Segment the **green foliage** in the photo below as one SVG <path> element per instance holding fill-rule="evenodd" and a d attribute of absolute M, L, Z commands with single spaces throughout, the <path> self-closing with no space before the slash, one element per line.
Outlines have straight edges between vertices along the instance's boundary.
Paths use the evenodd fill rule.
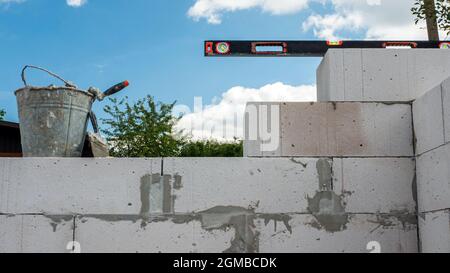
<path fill-rule="evenodd" d="M 168 157 L 177 156 L 184 140 L 173 134 L 175 125 L 179 118 L 172 117 L 172 110 L 175 104 L 156 103 L 152 96 L 148 96 L 131 105 L 127 102 L 127 98 L 120 100 L 113 98 L 109 99 L 112 105 L 105 106 L 104 111 L 111 117 L 101 121 L 109 127 L 101 131 L 105 135 L 112 148 L 110 152 L 111 156 L 118 157 Z"/>
<path fill-rule="evenodd" d="M 235 140 L 230 142 L 220 142 L 213 140 L 204 140 L 200 141 L 188 140 L 180 135 L 182 133 L 176 133 L 174 128 L 179 118 L 172 116 L 172 111 L 175 104 L 155 103 L 153 97 L 148 96 L 132 104 L 127 103 L 128 97 L 121 100 L 113 98 L 110 99 L 111 104 L 105 107 L 104 110 L 110 117 L 102 120 L 106 128 L 101 130 L 106 137 L 111 147 L 110 155 L 116 157 L 243 157 L 243 145 L 242 141 Z"/>
<path fill-rule="evenodd" d="M 1 109 L 0 110 L 0 122 L 2 119 L 3 121 L 6 114 L 5 110 Z"/>
<path fill-rule="evenodd" d="M 447 32 L 447 34 L 450 34 L 450 0 L 435 0 L 436 12 L 436 16 L 439 28 Z M 435 16 L 429 13 L 432 8 L 427 7 L 428 3 L 429 2 L 425 3 L 425 0 L 416 0 L 411 10 L 415 18 L 415 23 L 417 24 L 421 21 L 425 21 L 427 16 Z"/>
<path fill-rule="evenodd" d="M 180 153 L 180 157 L 243 157 L 243 142 L 237 140 L 230 142 L 220 142 L 213 140 L 205 140 L 201 141 L 189 141 L 185 142 L 182 148 Z"/>

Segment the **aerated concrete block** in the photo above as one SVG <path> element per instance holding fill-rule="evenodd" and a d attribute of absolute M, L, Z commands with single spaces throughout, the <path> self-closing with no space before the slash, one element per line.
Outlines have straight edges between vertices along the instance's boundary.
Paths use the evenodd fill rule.
<path fill-rule="evenodd" d="M 413 104 L 413 114 L 416 143 L 416 154 L 420 155 L 444 144 L 445 140 L 444 134 L 443 107 L 441 86 L 439 85 L 428 92 L 423 96 L 415 101 Z"/>
<path fill-rule="evenodd" d="M 0 159 L 0 213 L 13 214 L 20 214 L 41 213 L 51 215 L 94 214 L 135 214 L 140 212 L 142 206 L 140 198 L 140 185 L 148 175 L 161 173 L 161 159 L 73 159 L 25 158 L 23 159 Z"/>
<path fill-rule="evenodd" d="M 271 158 L 256 159 L 244 158 L 164 158 L 164 173 L 181 177 L 181 186 L 174 188 L 175 213 L 185 213 L 203 211 L 218 206 L 231 206 L 246 207 L 253 206 L 260 212 L 292 212 L 305 210 L 306 206 L 305 195 L 309 193 L 313 194 L 318 188 L 318 180 L 316 166 L 317 159 L 307 159 L 294 162 L 289 159 Z"/>
<path fill-rule="evenodd" d="M 450 75 L 450 51 L 442 49 L 331 49 L 327 53 L 319 67 L 317 74 L 318 97 L 320 101 L 411 101 L 420 97 L 432 88 L 438 85 Z"/>
<path fill-rule="evenodd" d="M 162 221 L 145 224 L 137 217 L 129 215 L 125 216 L 100 215 L 96 216 L 78 217 L 75 235 L 76 241 L 80 243 L 82 253 L 156 253 L 160 252 L 169 253 L 186 253 L 193 252 L 194 248 L 194 223 L 175 224 L 170 221 Z"/>
<path fill-rule="evenodd" d="M 347 158 L 343 159 L 297 158 L 262 158 L 166 158 L 164 166 L 164 176 L 156 175 L 158 179 L 151 179 L 150 175 L 141 175 L 147 173 L 147 165 L 142 166 L 142 174 L 138 173 L 138 161 L 130 160 L 134 168 L 118 177 L 120 166 L 130 166 L 120 159 L 110 160 L 96 164 L 96 171 L 103 172 L 102 176 L 93 176 L 85 172 L 82 185 L 84 191 L 92 190 L 92 195 L 105 191 L 97 201 L 92 201 L 87 196 L 75 202 L 73 197 L 58 201 L 55 197 L 47 202 L 62 202 L 55 205 L 61 207 L 60 214 L 126 214 L 133 215 L 141 212 L 144 193 L 147 199 L 149 208 L 143 212 L 155 213 L 188 212 L 206 209 L 216 205 L 236 205 L 245 207 L 251 205 L 251 201 L 260 201 L 259 208 L 268 213 L 272 207 L 276 211 L 296 212 L 299 196 L 304 199 L 302 194 L 314 194 L 319 188 L 320 175 L 319 162 L 327 162 L 332 172 L 334 188 L 339 191 L 351 191 L 354 187 L 373 184 L 381 184 L 376 180 L 384 181 L 401 181 L 402 186 L 408 186 L 413 177 L 414 163 L 410 158 Z M 54 188 L 38 190 L 37 185 L 58 185 L 61 181 L 60 170 L 54 166 L 58 163 L 50 159 L 41 159 L 38 168 L 28 167 L 28 174 L 21 172 L 15 176 L 14 183 L 23 187 L 3 187 L 2 196 L 8 197 L 8 190 L 14 190 L 16 200 L 29 200 L 26 204 L 30 209 L 21 209 L 21 213 L 28 210 L 34 213 L 48 212 L 42 194 L 54 194 Z M 64 183 L 64 187 L 58 187 L 59 196 L 79 197 L 80 183 Z M 14 166 L 24 166 L 35 161 L 27 159 L 1 160 L 3 169 L 7 170 Z M 38 178 L 45 172 L 45 181 L 35 177 L 35 184 L 25 184 L 34 172 Z M 74 159 L 72 165 L 80 164 L 88 168 L 91 161 Z M 10 173 L 1 179 L 2 185 L 11 186 Z M 142 183 L 148 181 L 161 186 L 145 188 Z M 83 209 L 66 212 L 68 207 L 78 207 Z M 124 195 L 113 194 L 114 190 L 119 192 L 121 184 Z M 119 209 L 124 200 L 128 209 Z M 218 197 L 210 198 L 211 192 L 217 192 Z M 271 204 L 274 200 L 278 202 L 279 207 L 275 207 Z M 115 172 L 108 174 L 106 170 L 114 168 Z M 36 190 L 26 189 L 23 185 L 28 185 Z M 72 175 L 65 173 L 70 182 Z M 340 183 L 347 176 L 346 183 Z M 109 181 L 108 188 L 103 181 Z M 169 205 L 175 203 L 175 210 Z M 66 165 L 73 160 L 65 160 Z M 163 211 L 165 203 L 168 211 Z M 352 179 L 358 182 L 351 185 Z M 165 187 L 160 181 L 169 185 Z M 98 202 L 106 202 L 101 206 Z M 389 190 L 400 194 L 391 188 Z M 208 205 L 202 206 L 202 201 Z M 363 184 L 360 180 L 367 181 Z M 261 198 L 266 198 L 264 203 Z M 152 161 L 140 161 L 146 163 Z M 5 206 L 11 203 L 5 202 Z"/>
<path fill-rule="evenodd" d="M 377 156 L 381 157 L 398 156 L 414 156 L 413 143 L 411 105 L 407 104 L 359 103 L 281 103 L 281 122 L 278 126 L 280 136 L 281 157 L 336 156 Z M 247 138 L 244 141 L 244 155 L 248 157 L 271 156 L 264 153 L 265 147 L 257 145 L 261 142 L 255 142 Z M 251 122 L 246 124 L 246 129 L 260 127 L 259 118 L 255 118 Z M 251 102 L 246 108 L 256 107 Z"/>
<path fill-rule="evenodd" d="M 332 90 L 336 92 L 336 96 L 341 97 L 345 97 L 344 79 L 345 75 L 344 71 L 343 60 L 344 51 L 340 50 L 328 50 L 327 55 L 323 59 L 317 70 L 317 95 L 318 101 L 325 101 L 323 102 L 331 101 L 330 92 L 324 92 L 321 90 Z"/>
<path fill-rule="evenodd" d="M 150 161 L 131 160 L 127 163 L 120 159 L 103 161 L 80 160 L 76 159 L 57 162 L 51 159 L 40 159 L 38 168 L 35 161 L 28 159 L 1 160 L 3 170 L 10 170 L 18 166 L 29 166 L 14 174 L 7 171 L 2 179 L 2 200 L 9 200 L 3 204 L 5 213 L 17 214 L 22 213 L 42 213 L 48 215 L 123 215 L 187 213 L 203 211 L 218 206 L 254 207 L 257 212 L 271 213 L 308 212 L 308 197 L 312 198 L 321 188 L 321 173 L 325 171 L 331 173 L 327 180 L 333 181 L 333 190 L 339 195 L 343 195 L 347 192 L 353 193 L 347 197 L 349 212 L 358 212 L 359 205 L 366 212 L 386 212 L 414 207 L 414 202 L 409 194 L 409 190 L 414 170 L 414 163 L 408 158 L 362 159 L 334 159 L 301 158 L 297 159 L 277 158 L 252 159 L 248 158 L 215 158 L 189 159 L 165 158 L 164 176 L 145 174 L 151 172 Z M 76 177 L 68 171 L 61 177 L 59 165 L 82 165 L 86 170 Z M 90 161 L 95 167 L 95 171 L 103 174 L 95 176 L 89 171 Z M 381 196 L 390 196 L 394 192 L 397 198 L 391 201 Z M 366 175 L 362 175 L 359 165 L 364 166 Z M 404 193 L 400 192 L 397 187 L 406 187 Z M 322 163 L 326 164 L 323 170 L 319 167 Z M 113 173 L 107 174 L 109 169 L 114 169 Z M 33 183 L 27 181 L 34 176 Z M 365 188 L 370 188 L 370 192 L 365 192 Z M 130 168 L 124 172 L 122 168 Z M 374 202 L 367 202 L 368 198 Z M 156 176 L 160 179 L 152 179 Z"/>
<path fill-rule="evenodd" d="M 415 97 L 416 99 L 422 96 L 431 89 L 440 84 L 450 76 L 450 50 L 438 49 L 421 49 L 418 51 L 414 50 L 410 50 L 410 57 L 408 61 L 409 71 L 409 88 L 415 91 Z"/>
<path fill-rule="evenodd" d="M 412 221 L 399 217 L 387 215 L 370 215 L 362 214 L 348 215 L 339 230 L 330 231 L 326 229 L 334 229 L 333 224 L 327 223 L 321 224 L 314 215 L 304 214 L 282 215 L 278 218 L 273 215 L 252 214 L 243 209 L 231 208 L 222 208 L 222 212 L 208 217 L 205 213 L 198 217 L 187 214 L 163 218 L 143 224 L 129 219 L 114 220 L 106 218 L 78 218 L 75 238 L 80 244 L 82 253 L 110 252 L 131 253 L 139 252 L 146 253 L 166 252 L 173 253 L 193 252 L 204 253 L 219 253 L 224 252 L 239 253 L 334 252 L 346 252 L 367 253 L 373 250 L 370 243 L 378 243 L 381 252 L 388 253 L 412 253 L 417 252 L 417 225 L 415 216 Z M 240 220 L 241 213 L 249 215 Z"/>
<path fill-rule="evenodd" d="M 345 211 L 349 213 L 392 213 L 415 213 L 416 203 L 414 199 L 413 189 L 415 168 L 415 161 L 409 158 L 367 158 L 323 159 L 312 158 L 272 159 L 268 158 L 260 159 L 195 159 L 169 158 L 164 160 L 164 174 L 180 176 L 181 185 L 173 190 L 175 213 L 186 213 L 203 211 L 218 206 L 235 206 L 247 208 L 254 208 L 257 213 L 306 213 L 310 211 L 312 199 L 318 196 L 318 192 L 327 191 L 323 187 L 323 181 L 328 181 L 336 199 L 340 202 L 346 203 Z"/>
<path fill-rule="evenodd" d="M 415 202 L 411 189 L 414 172 L 414 161 L 409 158 L 254 158 L 164 158 L 163 175 L 148 173 L 152 160 L 116 160 L 66 159 L 56 162 L 52 159 L 12 159 L 1 160 L 3 196 L 11 197 L 11 191 L 18 200 L 28 200 L 26 206 L 37 211 L 46 210 L 39 195 L 48 196 L 55 189 L 50 187 L 37 192 L 38 187 L 30 186 L 34 191 L 21 187 L 10 187 L 12 181 L 19 185 L 35 174 L 34 185 L 47 185 L 54 186 L 66 181 L 75 182 L 70 171 L 61 176 L 60 171 L 56 166 L 79 166 L 85 168 L 81 175 L 83 188 L 93 194 L 111 194 L 111 200 L 102 195 L 97 200 L 66 198 L 72 196 L 79 197 L 79 183 L 65 183 L 63 187 L 56 188 L 58 196 L 66 196 L 65 202 L 55 199 L 64 212 L 75 206 L 77 216 L 75 223 L 75 239 L 80 245 L 82 252 L 270 252 L 266 244 L 273 245 L 273 252 L 302 252 L 317 249 L 321 252 L 360 251 L 365 240 L 379 240 L 386 252 L 410 251 L 409 245 L 404 242 L 416 223 Z M 37 216 L 38 224 L 29 221 L 18 224 L 20 217 L 32 217 L 16 215 L 2 217 L 0 239 L 5 251 L 41 251 L 35 248 L 46 244 L 39 241 L 49 239 L 52 247 L 42 248 L 43 252 L 64 251 L 66 244 L 72 240 L 73 215 L 70 211 L 61 216 Z M 308 239 L 303 247 L 297 248 L 292 245 L 304 234 L 316 236 L 325 240 L 319 244 Z M 286 244 L 279 240 L 280 231 L 271 232 L 268 227 L 289 232 L 290 238 Z M 16 166 L 26 166 L 19 176 L 10 170 L 16 170 Z M 295 214 L 306 218 L 297 228 Z M 94 170 L 104 174 L 95 176 L 89 166 L 92 162 L 96 166 Z M 25 239 L 28 231 L 36 229 L 40 232 L 32 233 L 32 239 Z M 120 207 L 125 200 L 131 209 L 127 210 Z M 114 195 L 113 191 L 126 192 L 127 199 L 121 194 Z M 327 238 L 332 242 L 343 244 L 331 246 Z M 109 190 L 104 181 L 111 181 Z M 365 220 L 357 220 L 360 214 Z M 354 234 L 353 241 L 346 243 Z M 127 173 L 121 168 L 128 168 Z"/>
<path fill-rule="evenodd" d="M 417 162 L 417 179 L 418 189 L 419 211 L 422 212 L 428 212 L 450 208 L 450 144 L 445 144 L 447 145 L 438 148 L 430 152 L 428 152 L 418 157 Z"/>
<path fill-rule="evenodd" d="M 379 250 L 382 253 L 418 253 L 417 234 L 417 224 L 413 222 L 405 222 L 396 217 L 375 215 L 356 214 L 349 217 L 344 229 L 338 232 L 327 232 L 324 228 L 317 225 L 316 218 L 311 215 L 292 215 L 287 228 L 282 222 L 258 222 L 259 232 L 260 230 L 259 243 L 260 252 L 265 253 L 366 253 Z"/>
<path fill-rule="evenodd" d="M 384 158 L 362 159 L 342 158 L 342 169 L 334 170 L 337 181 L 336 183 L 341 183 L 340 189 L 343 195 L 349 195 L 346 199 L 346 211 L 352 213 L 370 212 L 369 213 L 377 212 L 399 214 L 416 214 L 417 199 L 416 194 L 415 167 L 415 160 L 407 158 L 394 158 L 388 159 Z M 334 165 L 339 169 L 339 164 Z M 344 176 L 339 178 L 339 174 Z"/>
<path fill-rule="evenodd" d="M 434 212 L 424 213 L 419 218 L 421 246 L 421 252 L 426 253 L 450 253 L 450 210 L 443 210 Z"/>
<path fill-rule="evenodd" d="M 69 216 L 57 216 L 47 217 L 36 215 L 0 215 L 0 253 L 69 253 L 70 249 L 67 249 L 68 244 L 73 240 L 73 217 Z"/>
<path fill-rule="evenodd" d="M 282 110 L 282 156 L 289 156 L 409 156 L 413 156 L 412 133 L 412 124 L 410 106 L 406 104 L 397 104 L 391 105 L 367 103 L 318 103 L 314 104 L 302 103 L 288 103 Z"/>

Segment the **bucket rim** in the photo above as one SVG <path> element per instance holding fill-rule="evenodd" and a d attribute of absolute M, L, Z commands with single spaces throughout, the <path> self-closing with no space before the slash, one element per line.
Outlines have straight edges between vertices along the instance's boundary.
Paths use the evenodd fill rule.
<path fill-rule="evenodd" d="M 46 87 L 26 86 L 14 91 L 15 96 L 17 96 L 18 93 L 22 91 L 54 91 L 61 90 L 68 91 L 72 91 L 76 92 L 81 93 L 90 97 L 92 98 L 96 97 L 94 95 L 86 91 L 80 89 L 69 87 L 62 87 L 54 86 Z"/>

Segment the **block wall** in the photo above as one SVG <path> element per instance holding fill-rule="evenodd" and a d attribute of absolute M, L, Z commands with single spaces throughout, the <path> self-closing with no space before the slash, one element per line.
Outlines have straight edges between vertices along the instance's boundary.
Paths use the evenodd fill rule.
<path fill-rule="evenodd" d="M 2 197 L 0 211 L 0 252 L 67 252 L 67 244 L 72 241 L 78 241 L 82 252 L 277 252 L 367 252 L 368 242 L 379 241 L 384 252 L 417 252 L 417 222 L 413 189 L 415 163 L 412 159 L 306 158 L 268 158 L 262 159 L 240 158 L 221 158 L 185 159 L 170 158 L 132 160 L 110 159 L 0 159 L 0 182 Z"/>

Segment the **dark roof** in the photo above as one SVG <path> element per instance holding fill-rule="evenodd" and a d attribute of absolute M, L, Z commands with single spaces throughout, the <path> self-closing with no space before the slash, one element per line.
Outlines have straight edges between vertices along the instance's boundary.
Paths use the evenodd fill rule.
<path fill-rule="evenodd" d="M 19 129 L 19 123 L 10 122 L 6 121 L 0 121 L 0 127 L 6 127 L 10 128 Z"/>
<path fill-rule="evenodd" d="M 21 144 L 19 124 L 11 122 L 4 121 L 0 121 L 0 157 L 4 157 L 21 156 L 22 149 L 21 148 Z"/>

